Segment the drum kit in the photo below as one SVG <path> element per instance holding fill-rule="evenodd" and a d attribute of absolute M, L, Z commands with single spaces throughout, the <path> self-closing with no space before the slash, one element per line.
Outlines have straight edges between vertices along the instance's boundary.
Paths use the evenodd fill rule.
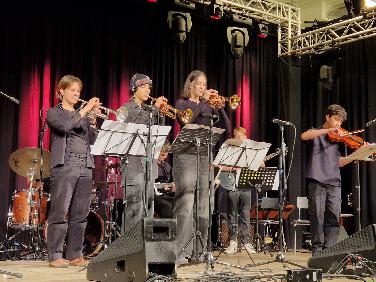
<path fill-rule="evenodd" d="M 17 189 L 13 192 L 12 199 L 8 214 L 7 223 L 7 229 L 4 241 L 0 242 L 0 251 L 6 254 L 7 259 L 19 259 L 24 258 L 45 259 L 47 252 L 46 248 L 47 234 L 50 187 L 50 152 L 36 148 L 23 148 L 13 152 L 9 158 L 10 169 L 19 175 L 27 178 L 28 187 L 24 189 Z M 83 253 L 85 257 L 91 257 L 97 255 L 108 243 L 120 236 L 120 228 L 117 222 L 117 212 L 115 213 L 116 204 L 115 200 L 120 198 L 119 194 L 121 177 L 118 169 L 119 165 L 111 160 L 106 160 L 105 168 L 106 176 L 106 180 L 101 183 L 93 183 L 93 190 L 91 200 L 91 209 L 87 219 L 87 226 L 85 231 L 84 240 Z"/>

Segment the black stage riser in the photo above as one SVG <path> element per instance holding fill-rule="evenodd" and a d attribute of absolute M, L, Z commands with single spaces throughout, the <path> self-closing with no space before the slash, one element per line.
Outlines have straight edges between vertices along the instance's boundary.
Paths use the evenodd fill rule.
<path fill-rule="evenodd" d="M 355 233 L 351 236 L 339 242 L 333 246 L 327 249 L 318 252 L 308 260 L 308 267 L 321 269 L 326 272 L 333 266 L 338 265 L 344 257 L 345 258 L 348 254 L 358 254 L 371 261 L 376 261 L 376 224 L 372 224 Z"/>
<path fill-rule="evenodd" d="M 127 232 L 120 237 L 90 261 L 87 270 L 87 279 L 91 281 L 130 281 L 134 282 L 146 280 L 149 272 L 164 275 L 172 275 L 175 271 L 175 266 L 177 249 L 176 240 L 176 219 L 163 219 L 145 218 L 136 224 Z"/>

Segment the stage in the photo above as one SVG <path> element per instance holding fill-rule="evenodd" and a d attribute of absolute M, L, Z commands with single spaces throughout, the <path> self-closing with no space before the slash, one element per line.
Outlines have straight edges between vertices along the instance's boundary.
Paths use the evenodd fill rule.
<path fill-rule="evenodd" d="M 240 275 L 237 277 L 252 276 L 259 281 L 281 281 L 287 273 L 287 269 L 299 269 L 299 267 L 289 264 L 289 262 L 303 266 L 307 266 L 307 261 L 310 257 L 310 253 L 306 251 L 299 251 L 295 254 L 292 252 L 285 253 L 285 259 L 287 263 L 274 262 L 257 267 L 253 266 L 252 258 L 255 264 L 275 260 L 277 253 L 273 252 L 272 255 L 261 253 L 249 255 L 244 251 L 233 255 L 227 255 L 222 253 L 218 259 L 219 262 L 228 263 L 239 266 L 248 266 L 246 271 L 241 269 L 216 263 L 214 269 L 209 275 L 205 275 L 206 265 L 204 264 L 179 266 L 177 269 L 177 275 L 178 281 L 240 281 L 230 276 Z M 77 281 L 86 281 L 86 271 L 79 267 L 72 267 L 60 269 L 49 267 L 46 261 L 21 260 L 19 261 L 0 261 L 0 270 L 19 273 L 23 274 L 23 278 L 18 278 L 4 275 L 0 275 L 0 281 L 16 280 L 23 281 Z M 332 281 L 347 281 L 351 280 L 343 277 L 341 278 L 330 279 Z M 250 277 L 241 281 L 251 281 Z M 324 278 L 323 281 L 329 281 L 330 278 Z M 218 252 L 212 253 L 216 256 Z"/>

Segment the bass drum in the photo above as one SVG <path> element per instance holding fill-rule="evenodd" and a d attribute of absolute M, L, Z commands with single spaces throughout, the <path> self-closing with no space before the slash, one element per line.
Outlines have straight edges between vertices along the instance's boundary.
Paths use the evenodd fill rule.
<path fill-rule="evenodd" d="M 90 211 L 87 220 L 87 225 L 85 230 L 84 241 L 83 253 L 84 257 L 91 257 L 97 255 L 100 251 L 102 249 L 104 237 L 104 222 L 100 215 L 93 211 Z"/>
<path fill-rule="evenodd" d="M 83 246 L 83 257 L 92 257 L 98 254 L 102 248 L 103 244 L 104 236 L 104 222 L 102 218 L 94 211 L 90 211 L 87 217 L 87 225 L 85 230 Z M 48 222 L 45 223 L 44 230 L 44 236 L 47 243 L 48 239 L 47 233 Z M 65 257 L 66 249 L 67 238 L 66 236 L 63 253 L 63 257 Z"/>

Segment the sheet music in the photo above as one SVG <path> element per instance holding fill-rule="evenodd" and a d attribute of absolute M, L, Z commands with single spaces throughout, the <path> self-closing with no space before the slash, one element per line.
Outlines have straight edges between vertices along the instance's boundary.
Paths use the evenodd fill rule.
<path fill-rule="evenodd" d="M 91 154 L 96 155 L 102 155 L 106 154 L 115 155 L 124 155 L 127 151 L 135 135 L 135 138 L 132 147 L 130 148 L 129 155 L 146 156 L 146 146 L 147 142 L 148 126 L 143 124 L 127 123 L 116 121 L 107 120 L 104 121 L 96 139 L 95 143 L 91 148 Z M 151 139 L 152 143 L 152 155 L 154 159 L 158 158 L 160 151 L 171 128 L 170 126 L 151 125 L 152 135 Z"/>
<path fill-rule="evenodd" d="M 369 144 L 365 146 L 363 146 L 361 147 L 351 154 L 346 157 L 346 159 L 355 160 L 373 161 L 374 160 L 368 157 L 376 153 L 376 144 Z"/>
<path fill-rule="evenodd" d="M 222 145 L 213 163 L 215 165 L 223 165 L 235 167 L 247 168 L 251 170 L 257 170 L 262 163 L 272 143 L 260 142 L 248 139 L 244 140 L 232 139 L 227 139 Z"/>

